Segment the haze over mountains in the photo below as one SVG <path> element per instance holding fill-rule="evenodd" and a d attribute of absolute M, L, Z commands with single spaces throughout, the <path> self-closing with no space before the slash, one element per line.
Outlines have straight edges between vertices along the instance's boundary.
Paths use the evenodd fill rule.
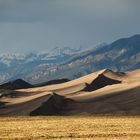
<path fill-rule="evenodd" d="M 110 44 L 103 44 L 97 47 L 90 48 L 86 50 L 82 48 L 80 48 L 72 49 L 68 47 L 61 48 L 57 47 L 53 50 L 47 53 L 38 54 L 32 53 L 25 55 L 24 54 L 20 55 L 13 54 L 13 55 L 8 54 L 2 55 L 0 57 L 0 81 L 1 83 L 21 78 L 28 82 L 32 83 L 30 84 L 35 84 L 44 82 L 55 79 L 63 79 L 67 78 L 70 79 L 74 79 L 98 70 L 102 69 L 107 68 L 111 69 L 115 71 L 127 71 L 136 69 L 140 68 L 140 35 L 134 35 L 134 36 L 127 38 L 123 38 L 116 41 Z"/>
<path fill-rule="evenodd" d="M 8 81 L 0 85 L 0 116 L 12 116 L 31 115 L 35 116 L 40 115 L 84 115 L 99 114 L 140 115 L 140 93 L 139 95 L 140 87 L 140 35 L 136 35 L 131 37 L 120 39 L 108 45 L 104 44 L 91 49 L 83 50 L 82 48 L 72 49 L 68 47 L 61 48 L 57 47 L 55 49 L 48 53 L 37 54 L 31 53 L 27 55 L 2 55 L 0 58 L 0 68 L 1 82 Z"/>

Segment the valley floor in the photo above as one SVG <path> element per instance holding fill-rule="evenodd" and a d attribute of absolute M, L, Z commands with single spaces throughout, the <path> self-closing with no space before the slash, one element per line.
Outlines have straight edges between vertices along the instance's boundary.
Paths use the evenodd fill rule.
<path fill-rule="evenodd" d="M 27 139 L 25 140 L 31 139 L 29 140 L 38 139 L 36 140 L 42 139 L 46 140 L 47 139 L 59 139 L 63 140 L 70 139 L 76 139 L 78 140 L 83 139 L 87 140 L 92 139 L 99 140 L 139 140 L 140 138 L 140 116 L 59 116 L 55 117 L 51 116 L 46 116 L 48 117 L 0 117 L 0 140 L 7 139 Z"/>

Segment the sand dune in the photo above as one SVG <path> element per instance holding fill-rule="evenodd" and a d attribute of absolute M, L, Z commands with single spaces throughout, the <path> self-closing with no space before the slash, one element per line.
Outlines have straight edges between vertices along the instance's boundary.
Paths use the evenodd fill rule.
<path fill-rule="evenodd" d="M 36 109 L 40 106 L 42 105 L 42 103 L 49 99 L 52 96 L 50 95 L 52 94 L 44 92 L 46 93 L 37 93 L 37 94 L 25 97 L 9 98 L 3 98 L 1 99 L 1 103 L 4 103 L 1 105 L 0 112 L 0 116 L 6 116 L 13 115 L 11 116 L 24 115 L 30 115 L 30 111 L 31 112 Z"/>
<path fill-rule="evenodd" d="M 104 87 L 108 85 L 118 84 L 122 82 L 114 79 L 112 79 L 108 77 L 103 74 L 99 74 L 101 75 L 97 75 L 99 76 L 91 82 L 93 83 L 87 84 L 86 83 L 86 87 L 82 90 L 85 91 L 93 91 Z"/>
<path fill-rule="evenodd" d="M 46 86 L 15 90 L 8 90 L 4 89 L 0 91 L 1 94 L 0 99 L 0 115 L 8 116 L 15 115 L 69 115 L 92 114 L 110 114 L 133 115 L 140 114 L 140 70 L 129 72 L 124 73 L 122 72 L 114 72 L 108 69 L 105 69 L 92 73 L 86 76 L 70 81 L 64 83 L 56 84 L 51 83 L 51 85 Z"/>
<path fill-rule="evenodd" d="M 33 87 L 34 86 L 21 79 L 18 79 L 16 80 L 5 83 L 1 85 L 0 84 L 0 89 L 11 89 L 12 90 L 17 89 L 21 89 L 26 88 L 24 89 L 29 88 Z"/>
<path fill-rule="evenodd" d="M 34 85 L 35 87 L 39 87 L 51 85 L 64 83 L 70 81 L 69 79 L 55 79 L 57 80 L 52 80 L 47 82 L 41 83 Z"/>

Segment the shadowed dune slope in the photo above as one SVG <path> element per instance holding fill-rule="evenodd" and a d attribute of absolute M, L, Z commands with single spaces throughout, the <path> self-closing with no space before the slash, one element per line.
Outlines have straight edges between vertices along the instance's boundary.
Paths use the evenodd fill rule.
<path fill-rule="evenodd" d="M 0 116 L 29 116 L 32 111 L 37 109 L 39 107 L 52 96 L 51 95 L 50 93 L 40 93 L 38 94 L 24 97 L 12 98 L 13 99 L 9 98 L 5 98 L 1 101 L 0 108 Z"/>
<path fill-rule="evenodd" d="M 63 96 L 58 95 L 56 94 L 52 94 L 52 96 L 38 108 L 30 113 L 31 116 L 44 115 L 64 115 L 67 111 L 67 109 L 66 108 L 69 103 L 73 103 L 74 101 L 72 99 L 68 99 Z"/>
<path fill-rule="evenodd" d="M 64 83 L 70 81 L 69 79 L 55 79 L 57 80 L 52 80 L 47 82 L 41 83 L 34 85 L 35 87 L 39 87 L 51 85 Z"/>
<path fill-rule="evenodd" d="M 30 115 L 75 115 L 81 115 L 100 114 L 104 114 L 123 115 L 140 115 L 140 107 L 139 109 L 140 103 L 140 95 L 139 90 L 140 92 L 140 86 L 134 88 L 126 90 L 116 92 L 112 92 L 107 94 L 95 96 L 91 96 L 90 94 L 95 94 L 93 93 L 87 94 L 84 99 L 79 97 L 79 99 L 77 100 L 74 95 L 73 98 L 68 98 L 60 96 L 58 96 L 57 94 L 58 98 L 55 98 L 56 95 L 53 96 L 49 100 L 44 103 L 37 109 L 33 111 Z"/>
<path fill-rule="evenodd" d="M 129 72 L 124 73 L 122 72 L 114 72 L 108 69 L 104 69 L 80 78 L 65 83 L 48 85 L 48 86 L 30 88 L 26 89 L 12 90 L 4 90 L 4 89 L 0 91 L 1 96 L 0 97 L 0 115 L 3 116 L 34 115 L 32 116 L 43 115 L 80 115 L 99 114 L 132 115 L 140 115 L 140 70 Z"/>
<path fill-rule="evenodd" d="M 114 92 L 111 92 L 106 94 L 102 94 L 97 96 L 96 95 L 90 95 L 95 93 L 91 93 L 89 94 L 84 96 L 84 98 L 83 98 L 79 96 L 79 97 L 78 101 L 75 97 L 71 98 L 76 101 L 74 102 L 76 103 L 72 103 L 67 106 L 68 110 L 71 110 L 71 114 L 75 114 L 76 112 L 80 114 L 112 114 L 129 115 L 140 115 L 140 86 L 136 87 L 131 89 Z"/>
<path fill-rule="evenodd" d="M 111 72 L 113 71 L 107 69 L 103 69 L 103 70 L 98 71 L 82 77 L 74 80 L 59 84 L 54 84 L 46 86 L 33 88 L 19 90 L 25 92 L 41 91 L 49 91 L 54 92 L 59 94 L 63 94 L 65 95 L 70 93 L 74 93 L 82 90 L 86 87 L 86 84 L 90 84 L 94 80 L 101 74 L 105 75 L 107 77 L 115 80 L 116 79 L 121 81 L 123 76 L 118 75 L 114 72 Z"/>
<path fill-rule="evenodd" d="M 111 85 L 121 83 L 121 81 L 116 80 L 109 78 L 105 76 L 103 75 L 105 74 L 101 74 L 94 80 L 93 81 L 93 82 L 89 84 L 86 84 L 86 87 L 82 90 L 85 91 L 93 91 L 99 89 L 108 85 Z"/>
<path fill-rule="evenodd" d="M 0 84 L 0 89 L 12 89 L 10 90 L 18 89 L 31 88 L 34 86 L 30 84 L 21 79 L 16 79 L 18 80 L 8 82 L 1 85 Z"/>

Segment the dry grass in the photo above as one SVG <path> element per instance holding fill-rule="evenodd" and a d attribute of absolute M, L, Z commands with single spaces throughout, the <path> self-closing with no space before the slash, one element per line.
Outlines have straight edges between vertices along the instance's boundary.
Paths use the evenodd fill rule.
<path fill-rule="evenodd" d="M 31 139 L 37 140 L 42 139 L 46 140 L 47 139 L 60 139 L 64 140 L 71 139 L 79 139 L 77 140 L 84 139 L 95 139 L 100 140 L 104 139 L 115 140 L 139 140 L 140 138 L 140 117 L 134 117 L 128 116 L 130 117 L 125 117 L 117 116 L 119 117 L 105 116 L 96 116 L 92 117 L 88 116 L 75 116 L 71 117 L 6 117 L 0 118 L 0 139 L 24 139 L 29 140 L 27 139 L 33 140 Z"/>

